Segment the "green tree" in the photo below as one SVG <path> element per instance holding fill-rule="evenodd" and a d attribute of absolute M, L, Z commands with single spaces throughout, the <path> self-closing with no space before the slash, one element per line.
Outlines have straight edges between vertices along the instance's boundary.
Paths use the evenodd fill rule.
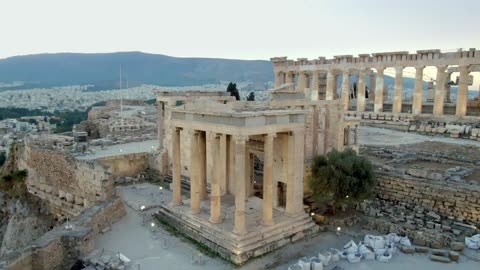
<path fill-rule="evenodd" d="M 352 207 L 357 203 L 369 198 L 373 195 L 373 190 L 376 184 L 376 181 L 371 163 L 366 158 L 359 156 L 352 148 L 348 148 L 341 152 L 334 149 L 326 155 L 321 155 L 314 158 L 312 167 L 312 171 L 309 183 L 315 205 L 321 209 L 329 209 L 333 214 L 338 209 L 345 210 Z"/>
<path fill-rule="evenodd" d="M 230 82 L 228 86 L 227 87 L 226 91 L 230 93 L 230 96 L 233 96 L 237 99 L 235 100 L 240 100 L 239 90 L 237 89 L 236 84 L 237 83 Z"/>
<path fill-rule="evenodd" d="M 247 101 L 255 101 L 255 93 L 254 92 L 250 92 L 248 96 L 247 97 Z"/>

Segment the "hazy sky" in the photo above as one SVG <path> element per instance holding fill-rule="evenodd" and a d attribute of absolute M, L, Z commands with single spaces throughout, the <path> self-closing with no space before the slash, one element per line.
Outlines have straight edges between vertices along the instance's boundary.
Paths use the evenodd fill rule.
<path fill-rule="evenodd" d="M 247 59 L 268 59 L 273 56 L 305 57 L 312 58 L 342 54 L 352 54 L 402 50 L 411 50 L 437 48 L 451 50 L 458 48 L 480 47 L 479 15 L 480 7 L 479 0 L 275 0 L 170 0 L 131 0 L 0 0 L 0 58 L 23 54 L 51 52 L 93 52 L 140 51 L 178 56 L 216 57 Z"/>
<path fill-rule="evenodd" d="M 326 56 L 406 50 L 413 52 L 419 49 L 439 49 L 452 51 L 458 48 L 480 47 L 480 0 L 236 0 L 75 0 L 0 0 L 0 59 L 16 55 L 62 52 L 97 52 L 140 51 L 182 57 L 203 57 L 249 59 L 268 59 L 274 56 L 286 56 L 290 58 Z M 480 76 L 476 76 L 473 88 L 477 89 L 480 82 Z M 435 77 L 435 72 L 426 72 Z"/>

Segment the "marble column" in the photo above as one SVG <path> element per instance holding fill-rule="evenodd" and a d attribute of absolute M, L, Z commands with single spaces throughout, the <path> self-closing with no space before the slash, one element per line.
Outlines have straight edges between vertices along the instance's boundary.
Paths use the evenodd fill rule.
<path fill-rule="evenodd" d="M 395 79 L 394 92 L 393 105 L 392 112 L 395 113 L 400 113 L 402 112 L 402 108 L 403 88 L 403 71 L 404 67 L 395 67 Z"/>
<path fill-rule="evenodd" d="M 359 72 L 357 87 L 357 111 L 360 112 L 364 112 L 365 110 L 365 98 L 366 84 L 365 80 L 366 74 L 366 70 L 364 69 L 360 69 Z"/>
<path fill-rule="evenodd" d="M 216 166 L 219 166 L 221 171 L 220 176 L 220 181 L 221 195 L 223 195 L 227 193 L 227 185 L 228 187 L 227 178 L 227 148 L 227 135 L 223 134 L 222 134 L 220 138 L 220 158 L 218 162 L 217 161 Z"/>
<path fill-rule="evenodd" d="M 375 95 L 374 112 L 382 112 L 383 110 L 383 101 L 384 81 L 384 68 L 377 68 L 376 87 Z"/>
<path fill-rule="evenodd" d="M 416 70 L 415 75 L 415 81 L 413 98 L 412 105 L 412 113 L 415 114 L 421 114 L 422 112 L 423 98 L 423 71 L 424 67 L 422 66 L 420 67 L 415 67 Z"/>
<path fill-rule="evenodd" d="M 277 88 L 281 86 L 281 72 L 275 72 L 275 88 Z"/>
<path fill-rule="evenodd" d="M 451 72 L 447 72 L 446 74 L 445 83 L 445 102 L 447 103 L 451 103 L 451 86 L 450 82 L 451 80 Z"/>
<path fill-rule="evenodd" d="M 262 221 L 264 225 L 274 225 L 273 216 L 273 200 L 272 196 L 273 190 L 273 156 L 274 154 L 273 145 L 275 134 L 267 134 L 264 138 L 264 163 L 263 167 L 264 171 L 263 178 L 263 221 Z"/>
<path fill-rule="evenodd" d="M 333 100 L 339 99 L 338 98 L 338 75 L 334 75 L 333 88 L 334 88 L 333 95 Z"/>
<path fill-rule="evenodd" d="M 160 151 L 163 150 L 164 146 L 163 144 L 164 138 L 164 128 L 165 130 L 164 123 L 164 109 L 163 102 L 159 101 L 157 102 L 158 118 L 157 122 L 159 146 L 158 148 Z"/>
<path fill-rule="evenodd" d="M 215 135 L 213 142 L 213 160 L 216 165 L 213 169 L 213 173 L 211 183 L 211 192 L 210 196 L 211 202 L 211 215 L 209 221 L 212 223 L 219 223 L 222 221 L 221 216 L 221 191 L 220 184 L 222 173 L 222 166 L 220 166 L 221 162 L 225 163 L 225 159 L 221 160 L 222 156 L 221 155 L 221 135 Z"/>
<path fill-rule="evenodd" d="M 319 100 L 319 72 L 314 70 L 312 74 L 312 78 L 311 93 L 311 100 Z"/>
<path fill-rule="evenodd" d="M 447 66 L 441 66 L 437 68 L 436 85 L 434 99 L 434 103 L 433 114 L 436 115 L 442 115 L 444 112 L 445 92 L 446 76 L 445 70 L 446 72 Z"/>
<path fill-rule="evenodd" d="M 467 112 L 468 92 L 468 84 L 469 66 L 459 66 L 459 73 L 460 71 L 459 80 L 457 93 L 456 108 L 456 116 L 466 116 Z"/>
<path fill-rule="evenodd" d="M 342 100 L 343 108 L 344 111 L 348 111 L 349 107 L 350 93 L 350 75 L 348 71 L 344 71 L 343 73 L 342 84 L 342 91 L 341 96 Z"/>
<path fill-rule="evenodd" d="M 334 94 L 335 80 L 335 76 L 333 72 L 334 71 L 328 71 L 327 75 L 326 90 L 326 100 L 333 100 Z"/>
<path fill-rule="evenodd" d="M 235 220 L 233 232 L 238 235 L 243 235 L 247 233 L 246 225 L 245 208 L 246 191 L 245 186 L 246 177 L 245 172 L 245 164 L 246 146 L 247 136 L 235 135 L 234 138 L 235 164 Z"/>
<path fill-rule="evenodd" d="M 287 72 L 286 75 L 286 83 L 294 83 L 294 76 L 293 72 Z"/>
<path fill-rule="evenodd" d="M 200 153 L 200 132 L 196 131 L 190 131 L 190 138 L 191 142 L 190 147 L 190 196 L 191 210 L 192 214 L 196 214 L 200 213 L 201 194 L 200 185 L 201 177 L 200 158 L 201 160 Z"/>
<path fill-rule="evenodd" d="M 286 206 L 285 213 L 290 216 L 294 216 L 303 212 L 303 196 L 304 154 L 304 137 L 305 135 L 303 130 L 297 130 L 292 132 L 288 137 L 288 141 L 287 145 L 288 149 L 287 166 L 287 179 Z"/>
<path fill-rule="evenodd" d="M 375 77 L 375 72 L 374 74 L 372 70 L 370 70 L 369 79 L 370 88 L 369 91 L 369 100 L 374 101 L 375 99 L 376 84 Z"/>
<path fill-rule="evenodd" d="M 172 187 L 173 191 L 171 204 L 176 206 L 178 205 L 182 205 L 181 188 L 181 159 L 180 154 L 181 156 L 180 141 L 180 129 L 176 128 L 172 128 L 172 139 L 173 149 L 172 154 L 173 158 L 172 171 Z"/>
<path fill-rule="evenodd" d="M 208 196 L 207 193 L 207 141 L 207 137 L 210 133 L 210 136 L 212 136 L 211 132 L 204 132 L 200 132 L 198 137 L 199 141 L 199 161 L 198 159 L 199 165 L 199 177 L 200 181 L 199 183 L 200 199 L 202 200 L 206 200 Z M 213 139 L 212 137 L 211 142 Z"/>
<path fill-rule="evenodd" d="M 298 73 L 298 78 L 297 87 L 296 91 L 301 92 L 305 92 L 306 81 L 306 77 L 304 72 L 302 71 Z"/>

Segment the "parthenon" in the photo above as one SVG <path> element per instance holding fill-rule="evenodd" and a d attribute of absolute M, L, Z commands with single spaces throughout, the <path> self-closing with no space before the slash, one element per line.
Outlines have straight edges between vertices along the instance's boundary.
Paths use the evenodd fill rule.
<path fill-rule="evenodd" d="M 425 67 L 430 66 L 435 67 L 437 71 L 433 102 L 433 115 L 444 115 L 444 103 L 450 99 L 451 74 L 459 71 L 458 84 L 458 91 L 455 108 L 455 115 L 461 117 L 467 115 L 469 73 L 480 71 L 480 51 L 473 48 L 468 50 L 459 50 L 455 52 L 442 52 L 438 49 L 430 50 L 420 50 L 413 54 L 405 51 L 364 54 L 359 54 L 356 58 L 352 55 L 339 55 L 330 60 L 323 57 L 311 60 L 300 58 L 296 60 L 290 60 L 285 57 L 270 58 L 274 65 L 275 83 L 276 88 L 285 83 L 295 83 L 295 88 L 299 91 L 304 91 L 307 96 L 314 100 L 319 99 L 331 100 L 337 98 L 337 76 L 342 75 L 341 93 L 340 97 L 342 101 L 343 107 L 346 111 L 352 108 L 358 112 L 364 112 L 366 108 L 366 79 L 369 78 L 370 91 L 368 98 L 373 104 L 373 112 L 384 112 L 385 92 L 384 71 L 388 68 L 395 68 L 395 75 L 394 94 L 392 102 L 392 113 L 402 113 L 403 71 L 406 67 L 415 67 L 415 83 L 410 112 L 415 115 L 422 114 L 424 85 L 423 76 Z M 358 75 L 356 99 L 356 104 L 350 104 L 351 97 L 350 88 L 350 79 L 351 75 Z"/>

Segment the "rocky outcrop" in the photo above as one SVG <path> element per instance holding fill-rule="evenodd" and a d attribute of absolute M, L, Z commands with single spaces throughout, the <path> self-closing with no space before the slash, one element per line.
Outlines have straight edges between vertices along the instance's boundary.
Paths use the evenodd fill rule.
<path fill-rule="evenodd" d="M 33 199 L 34 203 L 28 201 L 14 200 L 8 203 L 7 211 L 5 214 L 4 226 L 5 230 L 2 238 L 2 242 L 0 250 L 0 258 L 8 255 L 15 250 L 23 248 L 39 238 L 56 225 L 56 222 L 52 216 L 47 214 L 47 208 L 39 200 Z"/>

